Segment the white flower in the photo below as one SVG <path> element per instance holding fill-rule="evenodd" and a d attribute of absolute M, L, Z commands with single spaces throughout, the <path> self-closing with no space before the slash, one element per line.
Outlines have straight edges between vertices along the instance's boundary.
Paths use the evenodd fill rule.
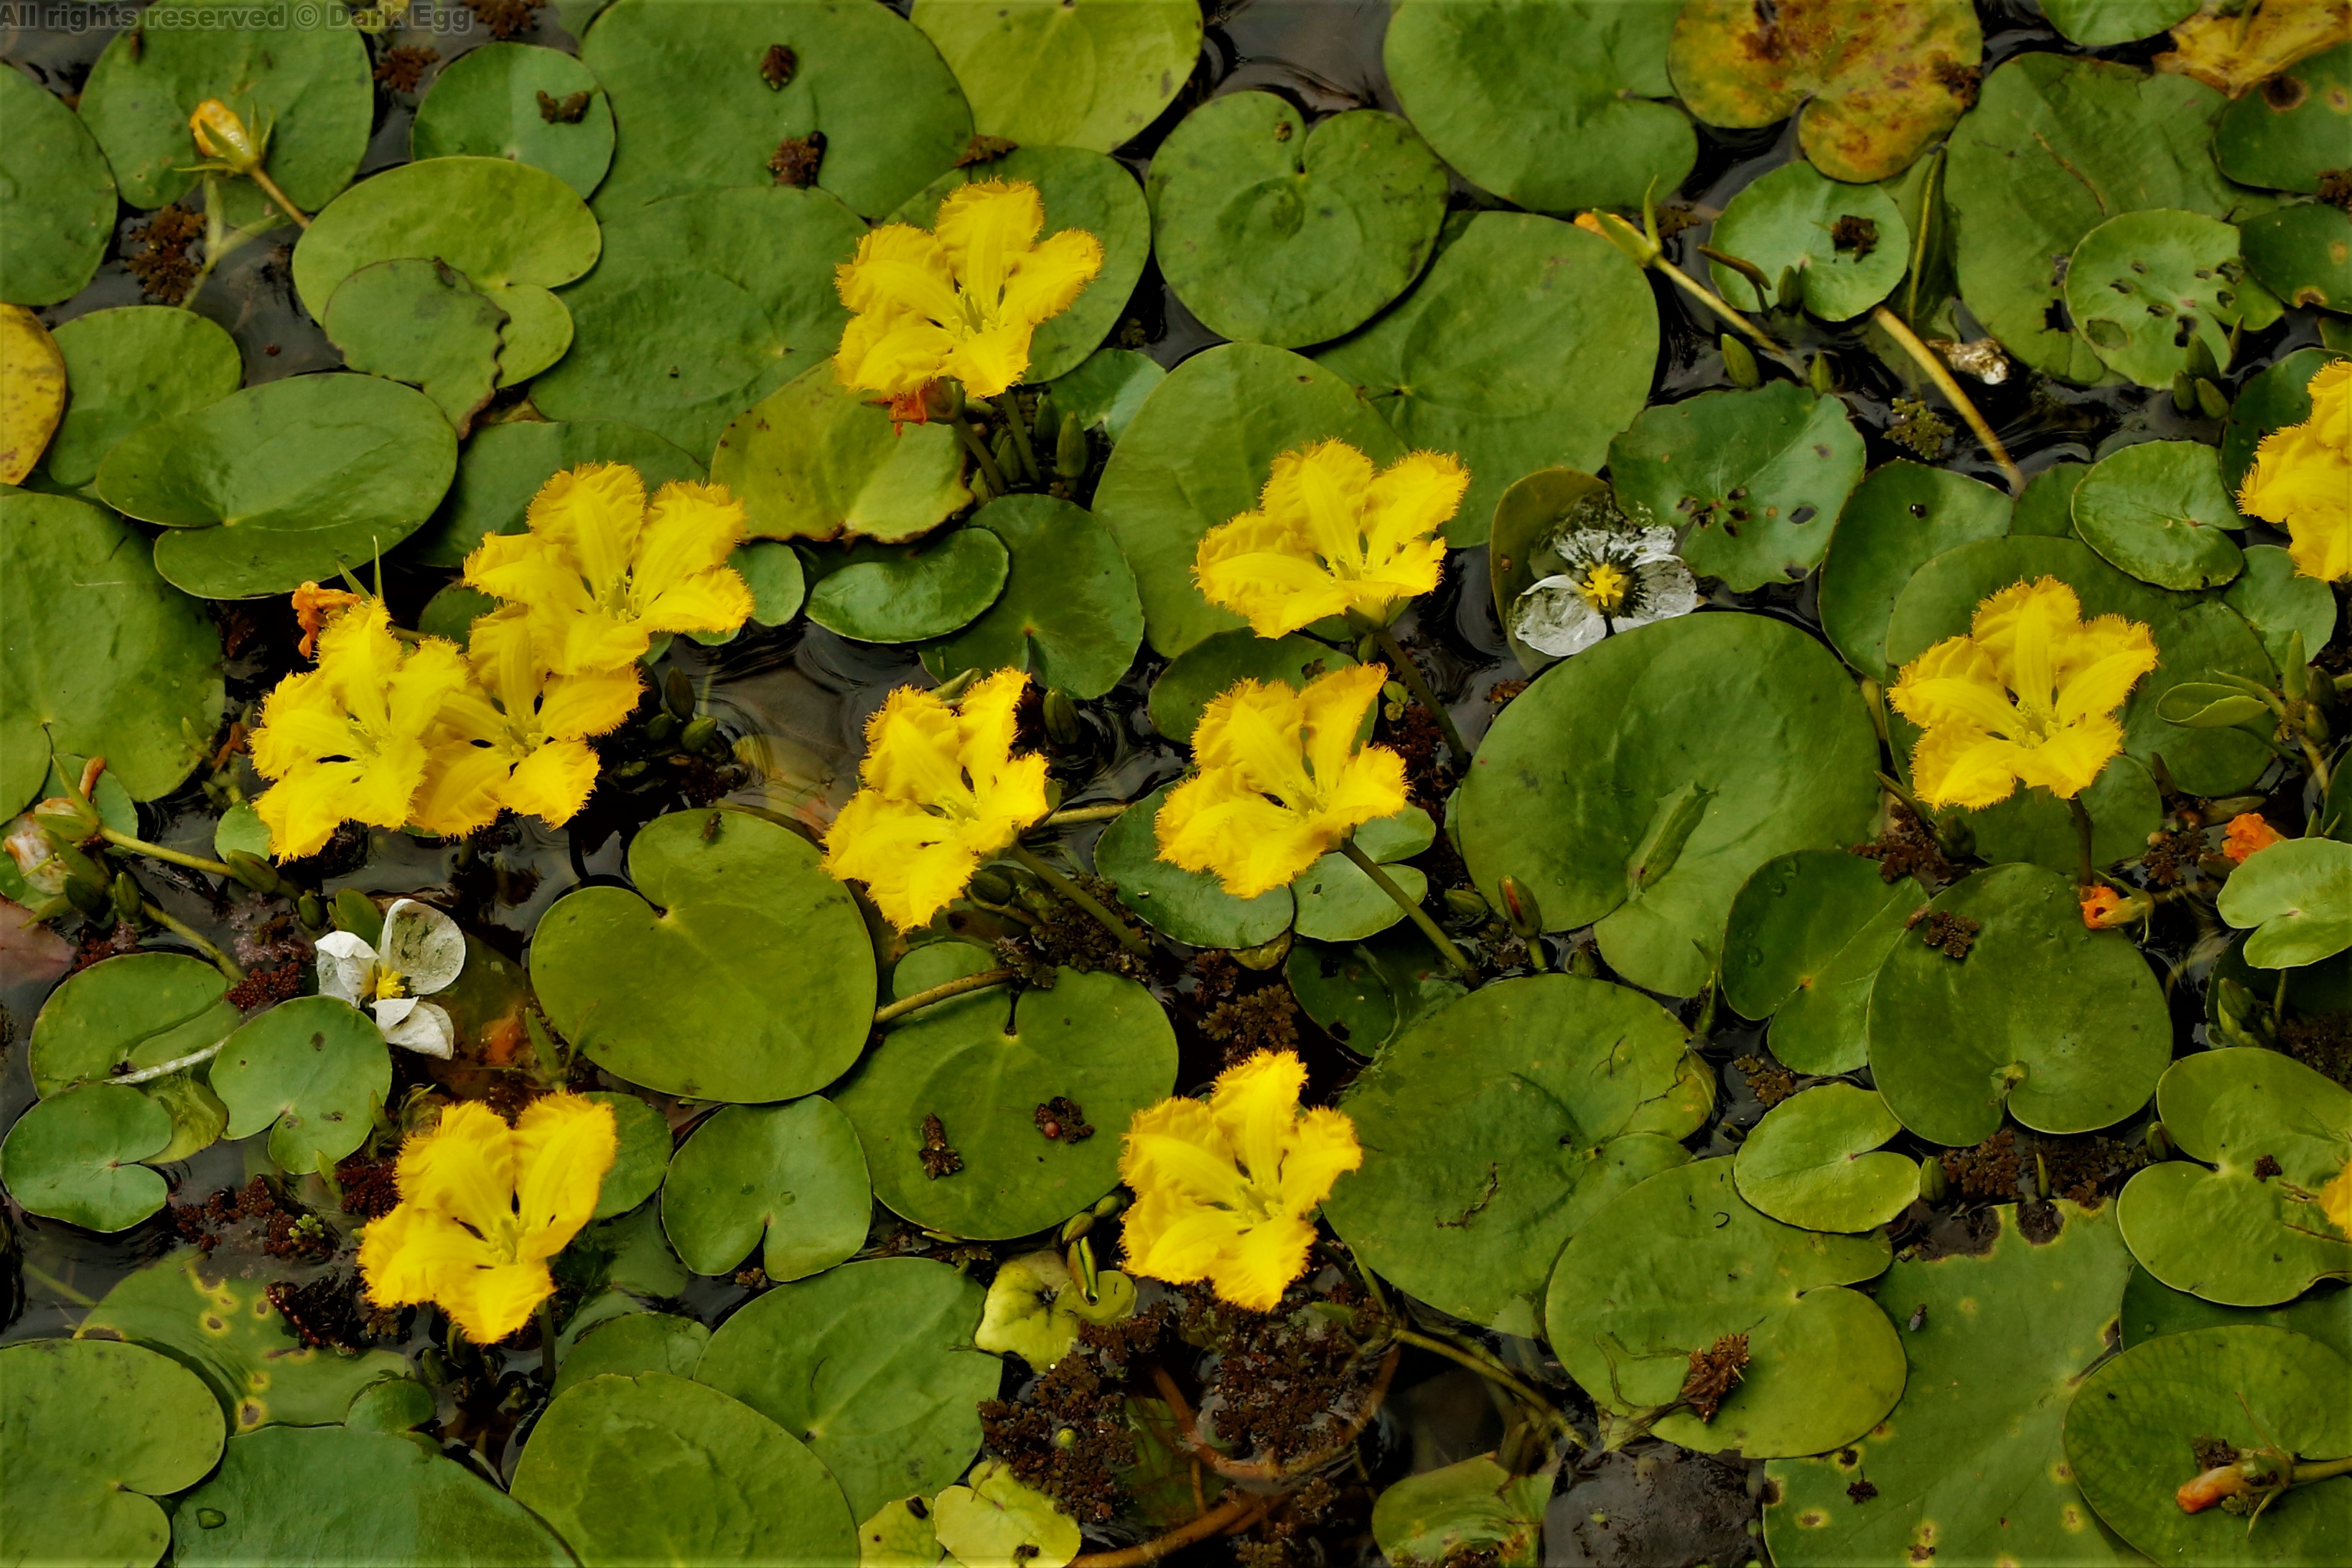
<path fill-rule="evenodd" d="M 369 1005 L 388 1044 L 446 1060 L 454 1054 L 454 1025 L 444 1008 L 419 998 L 446 989 L 461 973 L 465 960 L 465 937 L 457 923 L 445 913 L 412 900 L 400 898 L 385 910 L 381 952 L 352 932 L 333 931 L 317 941 L 319 992 L 358 1006 Z"/>
<path fill-rule="evenodd" d="M 1538 581 L 1519 595 L 1512 606 L 1512 632 L 1527 647 L 1560 658 L 1584 650 L 1612 633 L 1693 612 L 1699 603 L 1694 575 L 1676 554 L 1675 529 L 1622 527 L 1575 528 L 1555 536 L 1546 547 L 1561 563 L 1562 570 Z"/>

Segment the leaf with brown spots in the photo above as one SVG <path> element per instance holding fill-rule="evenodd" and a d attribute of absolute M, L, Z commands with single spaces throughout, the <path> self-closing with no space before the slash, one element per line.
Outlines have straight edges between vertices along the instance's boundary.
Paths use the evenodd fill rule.
<path fill-rule="evenodd" d="M 2236 0 L 2207 0 L 2200 13 L 2172 28 L 2173 50 L 2155 58 L 2157 70 L 2189 76 L 2235 98 L 2312 55 L 2352 38 L 2352 5 L 2346 0 L 2272 0 L 2252 8 Z"/>

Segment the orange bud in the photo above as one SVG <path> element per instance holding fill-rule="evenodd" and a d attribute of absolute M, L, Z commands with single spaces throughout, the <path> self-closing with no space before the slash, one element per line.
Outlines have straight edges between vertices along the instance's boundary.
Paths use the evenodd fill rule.
<path fill-rule="evenodd" d="M 243 120 L 220 99 L 206 99 L 191 114 L 189 123 L 197 148 L 205 157 L 220 161 L 240 174 L 248 173 L 261 163 L 261 155 Z"/>
<path fill-rule="evenodd" d="M 361 602 L 361 595 L 344 590 L 323 588 L 314 582 L 306 581 L 289 596 L 303 635 L 298 648 L 303 658 L 313 658 L 317 636 L 337 612 Z"/>
<path fill-rule="evenodd" d="M 2210 1468 L 2177 1489 L 2176 1502 L 2184 1513 L 2196 1513 L 2247 1489 L 2247 1479 L 2237 1463 Z"/>
<path fill-rule="evenodd" d="M 2259 813 L 2245 813 L 2233 817 L 2227 826 L 2222 853 L 2234 864 L 2242 864 L 2252 854 L 2284 840 L 2284 836 L 2272 827 Z"/>
<path fill-rule="evenodd" d="M 2094 930 L 2102 929 L 2116 922 L 2116 911 L 2122 910 L 2125 902 L 2112 888 L 2102 885 L 2079 890 L 2079 900 L 2082 919 L 2086 927 Z"/>

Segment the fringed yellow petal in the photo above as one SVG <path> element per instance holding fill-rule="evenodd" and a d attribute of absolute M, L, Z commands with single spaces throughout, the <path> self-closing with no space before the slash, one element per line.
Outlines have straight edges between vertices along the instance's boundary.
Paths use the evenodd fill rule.
<path fill-rule="evenodd" d="M 515 766 L 498 790 L 499 804 L 521 815 L 532 816 L 551 826 L 566 824 L 586 803 L 599 775 L 600 764 L 596 752 L 583 741 L 551 741 L 538 747 Z"/>
<path fill-rule="evenodd" d="M 467 1337 L 483 1345 L 492 1344 L 515 1333 L 530 1322 L 539 1304 L 554 1293 L 554 1282 L 545 1262 L 529 1260 L 478 1268 L 451 1279 L 444 1292 L 434 1298 Z"/>
<path fill-rule="evenodd" d="M 1999 803 L 2015 791 L 2023 746 L 1964 724 L 1953 723 L 1927 730 L 1912 752 L 1913 786 L 1922 800 L 1931 806 L 1979 809 Z"/>
<path fill-rule="evenodd" d="M 1233 1247 L 1221 1254 L 1207 1276 L 1218 1299 L 1248 1310 L 1266 1312 L 1279 1305 L 1284 1290 L 1304 1272 L 1315 1235 L 1314 1225 L 1301 1218 L 1279 1215 L 1250 1227 Z"/>
<path fill-rule="evenodd" d="M 431 1130 L 412 1135 L 403 1143 L 394 1169 L 401 1202 L 451 1215 L 488 1238 L 509 1223 L 518 1162 L 510 1128 L 498 1113 L 478 1101 L 459 1101 L 445 1110 Z"/>
<path fill-rule="evenodd" d="M 458 738 L 430 748 L 425 783 L 411 803 L 411 826 L 448 838 L 465 837 L 492 824 L 500 809 L 500 792 L 517 761 L 513 752 L 507 749 Z"/>
<path fill-rule="evenodd" d="M 2340 1232 L 2352 1237 L 2352 1163 L 2348 1163 L 2320 1188 L 2316 1195 L 2318 1206 L 2325 1216 Z"/>
<path fill-rule="evenodd" d="M 1335 1108 L 1318 1108 L 1306 1111 L 1300 1119 L 1282 1164 L 1281 1189 L 1283 1206 L 1290 1212 L 1303 1214 L 1325 1201 L 1340 1174 L 1361 1168 L 1362 1152 L 1350 1119 Z"/>
<path fill-rule="evenodd" d="M 2122 749 L 2124 731 L 2120 722 L 2106 713 L 2091 714 L 2063 726 L 2039 744 L 2024 750 L 2015 764 L 2021 783 L 2044 789 L 2060 798 L 2072 798 L 2089 787 L 2106 765 Z"/>
<path fill-rule="evenodd" d="M 343 800 L 364 769 L 352 763 L 302 763 L 289 772 L 254 801 L 257 812 L 270 831 L 272 854 L 281 859 L 306 857 L 324 847 L 345 818 Z"/>
<path fill-rule="evenodd" d="M 604 1176 L 612 1167 L 617 1150 L 617 1122 L 612 1108 L 579 1094 L 561 1092 L 540 1097 L 524 1109 L 512 1131 L 519 1174 L 515 1205 L 526 1238 L 520 1249 L 523 1258 L 546 1258 L 562 1250 L 593 1216 Z"/>
<path fill-rule="evenodd" d="M 984 308 L 999 301 L 1013 261 L 1031 247 L 1045 223 L 1038 188 L 1027 181 L 971 181 L 946 195 L 937 211 L 932 231 L 963 291 L 978 297 Z"/>

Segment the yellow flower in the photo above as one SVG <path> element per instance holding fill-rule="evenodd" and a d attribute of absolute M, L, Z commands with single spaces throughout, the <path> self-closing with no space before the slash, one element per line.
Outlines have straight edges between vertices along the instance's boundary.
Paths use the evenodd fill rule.
<path fill-rule="evenodd" d="M 2112 614 L 2084 623 L 2074 590 L 2053 577 L 2002 588 L 1978 606 L 1969 633 L 1939 642 L 1904 668 L 1889 697 L 1896 710 L 1926 731 L 1913 752 L 1914 787 L 1928 805 L 1980 808 L 2008 797 L 2020 783 L 2070 799 L 2088 786 L 2122 747 L 2123 727 L 2115 714 L 2139 679 L 2157 667 L 2158 650 L 2147 626 Z"/>
<path fill-rule="evenodd" d="M 1456 511 L 1470 477 L 1453 455 L 1416 451 L 1376 474 L 1370 458 L 1343 441 L 1328 440 L 1276 457 L 1256 511 L 1244 512 L 1206 533 L 1198 548 L 1192 575 L 1209 601 L 1245 616 L 1259 637 L 1276 637 L 1322 618 L 1352 611 L 1383 625 L 1402 602 L 1433 589 L 1439 582 L 1445 546 L 1438 533 Z"/>
<path fill-rule="evenodd" d="M 598 775 L 599 758 L 585 738 L 608 732 L 625 721 L 639 700 L 640 680 L 635 664 L 614 671 L 554 676 L 539 657 L 529 612 L 509 607 L 478 617 L 471 626 L 468 651 L 475 679 L 446 700 L 432 742 L 427 779 L 413 807 L 413 826 L 446 837 L 462 837 L 488 825 L 503 807 L 560 826 L 583 806 Z"/>
<path fill-rule="evenodd" d="M 724 487 L 677 480 L 663 486 L 648 502 L 636 470 L 615 463 L 590 463 L 553 475 L 530 503 L 526 533 L 488 536 L 465 563 L 466 584 L 530 610 L 543 660 L 561 676 L 620 670 L 644 656 L 656 635 L 690 632 L 728 633 L 740 627 L 754 607 L 749 586 L 726 562 L 747 530 L 743 508 Z"/>
<path fill-rule="evenodd" d="M 219 99 L 208 99 L 200 103 L 189 117 L 190 131 L 199 153 L 228 172 L 246 175 L 261 164 L 266 155 L 268 134 L 266 127 L 257 132 L 248 130 L 242 117 Z"/>
<path fill-rule="evenodd" d="M 380 1308 L 434 1301 L 475 1343 L 492 1344 L 520 1329 L 555 1288 L 546 1262 L 565 1247 L 592 1216 L 617 1148 L 616 1121 L 609 1107 L 568 1091 L 531 1101 L 512 1128 L 485 1104 L 460 1101 L 445 1111 L 434 1130 L 407 1139 L 396 1162 L 399 1206 L 363 1228 L 358 1259 L 369 1300 Z"/>
<path fill-rule="evenodd" d="M 1254 1311 L 1272 1310 L 1286 1287 L 1303 1273 L 1315 1233 L 1310 1215 L 1343 1173 L 1360 1168 L 1362 1156 L 1351 1120 L 1337 1109 L 1299 1110 L 1307 1068 L 1294 1053 L 1260 1052 L 1220 1075 L 1207 1102 L 1174 1098 L 1136 1113 L 1123 1142 L 1120 1172 L 1138 1197 L 1123 1222 L 1124 1267 L 1128 1272 L 1179 1284 L 1208 1279 L 1219 1299 Z"/>
<path fill-rule="evenodd" d="M 2307 384 L 2314 409 L 2306 422 L 2277 429 L 2263 437 L 2237 498 L 2241 511 L 2286 528 L 2291 537 L 2291 554 L 2300 574 L 2331 582 L 2352 576 L 2352 360 L 2336 360 L 2323 367 Z"/>
<path fill-rule="evenodd" d="M 2315 1195 L 2323 1214 L 2341 1232 L 2352 1237 L 2352 1162 L 2348 1163 L 2318 1190 Z"/>
<path fill-rule="evenodd" d="M 1385 668 L 1369 664 L 1318 677 L 1302 690 L 1245 679 L 1209 702 L 1192 740 L 1198 773 L 1171 790 L 1154 823 L 1160 858 L 1186 869 L 1213 872 L 1229 893 L 1247 899 L 1288 882 L 1341 843 L 1357 826 L 1402 812 L 1407 803 L 1402 760 L 1381 746 L 1356 746 L 1363 718 L 1386 682 Z"/>
<path fill-rule="evenodd" d="M 435 637 L 405 650 L 391 632 L 388 614 L 381 599 L 371 599 L 337 616 L 319 636 L 317 668 L 285 678 L 265 700 L 259 725 L 250 736 L 250 755 L 260 774 L 276 782 L 254 804 L 271 834 L 271 852 L 281 858 L 310 855 L 323 847 L 340 824 L 349 818 L 388 829 L 404 826 L 427 767 L 426 738 L 445 701 L 467 683 L 465 658 L 454 645 Z"/>
<path fill-rule="evenodd" d="M 862 237 L 856 258 L 836 268 L 836 289 L 855 316 L 845 328 L 834 364 L 843 384 L 888 396 L 898 417 L 920 420 L 922 390 L 936 378 L 953 377 L 975 396 L 994 396 L 1019 382 L 1028 367 L 1032 335 L 1039 325 L 1066 309 L 1103 266 L 1102 244 L 1087 230 L 1066 229 L 1038 242 L 1045 219 L 1037 187 L 1025 181 L 983 181 L 965 184 L 941 201 L 931 232 L 904 224 L 887 224 Z"/>
<path fill-rule="evenodd" d="M 1047 815 L 1046 761 L 1041 754 L 1012 755 L 1017 707 L 1029 681 L 1024 672 L 1004 668 L 978 682 L 952 707 L 930 690 L 895 689 L 866 726 L 861 789 L 845 805 L 826 836 L 824 868 L 836 879 L 864 881 L 880 911 L 901 931 L 921 927 L 963 890 L 982 858 L 1013 843 L 1021 831 Z"/>

